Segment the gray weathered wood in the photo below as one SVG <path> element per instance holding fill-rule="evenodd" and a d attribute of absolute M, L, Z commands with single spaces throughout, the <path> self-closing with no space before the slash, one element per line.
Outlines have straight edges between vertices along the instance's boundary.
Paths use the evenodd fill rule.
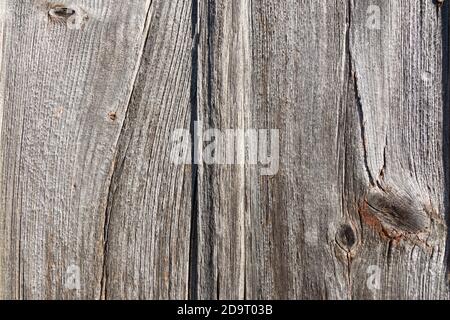
<path fill-rule="evenodd" d="M 442 50 L 448 39 L 448 29 L 442 34 L 443 27 L 448 28 L 448 13 L 446 7 L 444 12 L 431 1 L 371 1 L 381 8 L 381 30 L 371 30 L 365 27 L 364 15 L 368 7 L 365 1 L 352 1 L 350 38 L 351 68 L 359 111 L 363 152 L 366 172 L 357 178 L 362 182 L 360 190 L 354 190 L 354 196 L 358 194 L 360 223 L 358 229 L 361 240 L 354 252 L 351 265 L 352 279 L 352 293 L 354 297 L 394 299 L 449 299 L 446 254 L 446 218 L 448 185 L 445 177 L 448 172 L 448 164 L 444 160 L 448 155 L 448 149 L 444 145 L 449 133 L 445 124 L 448 101 L 443 101 L 448 88 L 443 86 L 447 71 L 442 68 L 449 55 Z M 368 291 L 365 283 L 357 280 L 367 276 L 367 268 L 371 265 L 379 266 L 382 273 L 380 290 Z"/>
<path fill-rule="evenodd" d="M 199 228 L 205 235 L 199 241 L 205 262 L 200 260 L 198 296 L 202 298 L 257 298 L 345 297 L 341 284 L 346 268 L 340 263 L 334 261 L 333 247 L 328 244 L 329 230 L 341 211 L 339 188 L 340 179 L 335 162 L 328 159 L 338 159 L 338 121 L 341 95 L 345 79 L 345 28 L 346 10 L 345 3 L 330 4 L 326 1 L 313 6 L 309 3 L 262 1 L 257 2 L 231 1 L 226 3 L 210 1 L 205 9 L 204 23 L 208 28 L 203 44 L 203 66 L 210 65 L 204 85 L 213 94 L 202 103 L 203 116 L 210 127 L 227 128 L 280 129 L 281 148 L 280 152 L 281 166 L 278 175 L 271 177 L 259 176 L 260 172 L 251 167 L 206 167 L 200 169 L 199 190 Z"/>
<path fill-rule="evenodd" d="M 108 206 L 107 255 L 105 274 L 104 298 L 117 299 L 188 299 L 189 259 L 192 189 L 192 167 L 173 164 L 171 160 L 172 134 L 176 129 L 190 129 L 191 50 L 193 46 L 191 18 L 191 2 L 186 0 L 174 1 L 157 0 L 152 2 L 149 19 L 150 23 L 148 35 L 141 65 L 119 145 L 112 185 L 110 190 Z"/>
<path fill-rule="evenodd" d="M 103 263 L 105 216 L 109 188 L 118 141 L 146 37 L 146 23 L 149 1 L 140 1 L 130 5 L 122 1 L 77 1 L 76 15 L 87 14 L 89 18 L 79 29 L 71 29 L 64 18 L 57 20 L 49 16 L 50 5 L 43 1 L 12 1 L 2 1 L 2 105 L 0 207 L 0 271 L 0 297 L 17 299 L 70 298 L 100 298 Z M 72 265 L 81 268 L 81 290 L 65 289 L 66 272 Z"/>
<path fill-rule="evenodd" d="M 292 1 L 224 2 L 208 1 L 203 19 L 207 27 L 201 47 L 204 53 L 200 65 L 207 67 L 200 113 L 209 126 L 221 128 L 277 128 L 281 130 L 281 167 L 277 177 L 262 178 L 251 168 L 219 168 L 215 166 L 200 168 L 198 221 L 199 229 L 199 279 L 197 293 L 200 298 L 330 298 L 335 299 L 370 298 L 447 298 L 445 247 L 446 238 L 445 211 L 446 186 L 443 142 L 448 132 L 444 131 L 444 114 L 443 57 L 442 10 L 430 1 L 342 1 L 304 2 Z M 378 5 L 381 10 L 381 29 L 367 27 L 371 5 Z M 367 285 L 373 272 L 380 272 L 380 286 Z"/>
<path fill-rule="evenodd" d="M 0 0 L 0 116 L 0 298 L 31 299 L 449 299 L 447 237 L 449 172 L 448 3 L 441 5 L 433 0 L 304 0 L 209 0 L 147 1 L 85 0 L 52 2 Z M 187 129 L 194 140 L 198 122 L 205 129 L 279 129 L 279 172 L 265 177 L 259 165 L 176 164 L 171 160 L 176 129 Z M 69 279 L 80 267 L 80 289 L 70 287 Z M 185 160 L 196 160 L 195 147 Z"/>

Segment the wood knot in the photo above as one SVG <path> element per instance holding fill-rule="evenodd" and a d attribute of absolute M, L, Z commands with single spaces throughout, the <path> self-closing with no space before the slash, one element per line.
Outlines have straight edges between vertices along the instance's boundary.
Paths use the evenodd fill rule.
<path fill-rule="evenodd" d="M 357 238 L 355 232 L 351 226 L 347 224 L 343 224 L 345 225 L 341 225 L 336 235 L 336 241 L 339 245 L 339 246 L 348 251 L 351 251 L 352 249 L 355 245 L 357 241 Z"/>
<path fill-rule="evenodd" d="M 416 195 L 411 192 L 395 190 L 386 188 L 387 189 L 372 188 L 369 192 L 360 210 L 363 220 L 370 225 L 390 238 L 395 239 L 410 234 L 417 234 L 429 231 L 431 220 L 425 206 L 420 199 L 420 196 Z"/>
<path fill-rule="evenodd" d="M 65 24 L 70 29 L 76 29 L 74 30 L 82 29 L 85 23 L 88 19 L 87 15 L 82 9 L 77 6 L 73 5 L 67 6 L 56 4 L 48 4 L 48 15 L 51 21 L 58 23 Z"/>
<path fill-rule="evenodd" d="M 67 19 L 72 16 L 75 15 L 76 11 L 75 10 L 70 8 L 57 6 L 51 9 L 50 8 L 49 14 L 51 17 Z"/>

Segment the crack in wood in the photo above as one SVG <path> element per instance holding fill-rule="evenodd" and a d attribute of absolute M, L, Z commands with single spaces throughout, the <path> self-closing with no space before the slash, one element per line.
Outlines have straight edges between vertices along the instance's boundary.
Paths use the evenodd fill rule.
<path fill-rule="evenodd" d="M 365 169 L 371 186 L 375 186 L 375 181 L 370 170 L 368 161 L 368 157 L 367 142 L 364 118 L 364 112 L 358 85 L 358 81 L 357 72 L 354 66 L 353 55 L 352 57 L 351 41 L 352 13 L 352 0 L 348 0 L 347 4 L 348 6 L 348 19 L 347 26 L 348 30 L 346 33 L 347 38 L 346 41 L 347 43 L 349 70 L 352 80 L 356 103 L 358 110 L 361 134 L 361 140 L 363 151 Z"/>
<path fill-rule="evenodd" d="M 196 153 L 194 140 L 191 140 L 191 161 L 192 165 L 191 184 L 192 188 L 191 203 L 190 237 L 189 242 L 188 280 L 188 299 L 198 299 L 198 256 L 199 252 L 198 243 L 198 165 L 196 162 Z M 191 65 L 190 103 L 191 113 L 190 136 L 195 140 L 195 124 L 198 119 L 198 83 L 199 71 L 198 67 L 200 39 L 200 25 L 199 4 L 198 0 L 191 0 L 191 22 L 192 34 Z"/>

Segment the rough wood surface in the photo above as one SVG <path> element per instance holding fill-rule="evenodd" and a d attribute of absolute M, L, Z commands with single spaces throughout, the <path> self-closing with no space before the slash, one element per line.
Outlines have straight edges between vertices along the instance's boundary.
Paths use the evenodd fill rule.
<path fill-rule="evenodd" d="M 192 189 L 192 167 L 176 165 L 171 162 L 171 136 L 175 129 L 182 128 L 189 128 L 191 115 L 190 109 L 191 51 L 193 44 L 191 18 L 191 2 L 186 0 L 174 1 L 157 0 L 152 2 L 149 18 L 150 24 L 142 61 L 119 144 L 112 185 L 109 192 L 106 252 L 104 298 L 119 299 L 188 299 L 189 259 Z"/>
<path fill-rule="evenodd" d="M 104 246 L 104 228 L 108 194 L 118 142 L 146 37 L 146 23 L 149 1 L 140 1 L 131 6 L 122 1 L 79 1 L 78 5 L 90 15 L 82 29 L 70 29 L 64 20 L 60 21 L 53 20 L 48 13 L 50 9 L 46 2 L 31 1 L 2 1 L 3 40 L 2 47 L 2 111 L 0 208 L 1 250 L 0 294 L 4 298 L 100 298 Z M 73 265 L 81 268 L 81 290 L 64 290 L 66 269 Z"/>
<path fill-rule="evenodd" d="M 176 0 L 140 0 L 127 3 L 119 0 L 35 1 L 0 0 L 0 64 L 0 299 L 449 299 L 448 267 L 449 117 L 448 4 L 429 0 L 285 0 Z M 195 164 L 197 151 L 194 143 L 199 123 L 203 129 L 279 129 L 279 171 L 273 175 L 263 175 L 261 167 L 250 164 L 238 165 Z M 192 133 L 187 164 L 172 162 L 173 134 L 180 128 Z M 69 277 L 79 271 L 79 288 L 68 286 Z"/>

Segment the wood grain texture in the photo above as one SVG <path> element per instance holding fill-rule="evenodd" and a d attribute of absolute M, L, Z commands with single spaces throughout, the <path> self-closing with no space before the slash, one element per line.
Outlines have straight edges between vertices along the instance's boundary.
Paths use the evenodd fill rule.
<path fill-rule="evenodd" d="M 171 162 L 172 134 L 177 129 L 189 130 L 191 118 L 190 104 L 191 74 L 191 52 L 193 45 L 191 17 L 192 13 L 192 3 L 186 0 L 172 1 L 159 0 L 152 2 L 149 18 L 150 22 L 148 36 L 138 77 L 134 89 L 125 125 L 120 139 L 113 180 L 109 195 L 107 233 L 107 259 L 105 268 L 104 299 L 188 299 L 189 259 L 192 189 L 192 166 L 176 165 Z"/>
<path fill-rule="evenodd" d="M 446 273 L 446 200 L 448 189 L 445 177 L 448 169 L 444 161 L 448 151 L 443 145 L 449 133 L 444 124 L 446 108 L 445 93 L 448 89 L 443 82 L 445 60 L 444 45 L 449 41 L 442 34 L 443 26 L 448 30 L 448 12 L 438 8 L 432 1 L 396 1 L 390 2 L 378 1 L 370 2 L 381 7 L 381 30 L 372 30 L 363 27 L 366 22 L 361 18 L 367 10 L 366 2 L 352 1 L 350 40 L 351 62 L 360 114 L 366 174 L 360 177 L 366 187 L 361 193 L 362 201 L 360 205 L 362 242 L 357 248 L 351 270 L 353 279 L 358 279 L 364 275 L 369 265 L 377 265 L 382 271 L 381 290 L 368 291 L 364 283 L 353 281 L 353 295 L 357 297 L 393 299 L 449 299 L 449 294 Z M 441 21 L 444 12 L 445 22 Z"/>
<path fill-rule="evenodd" d="M 211 127 L 241 129 L 277 129 L 281 130 L 280 171 L 275 177 L 262 177 L 258 169 L 241 167 L 219 168 L 212 166 L 200 170 L 199 187 L 199 228 L 206 233 L 203 239 L 199 237 L 205 262 L 199 260 L 201 274 L 206 278 L 199 278 L 199 298 L 249 298 L 253 299 L 319 297 L 345 298 L 344 265 L 334 261 L 333 247 L 329 243 L 330 224 L 337 223 L 341 209 L 339 187 L 340 180 L 335 162 L 338 157 L 338 121 L 341 95 L 345 80 L 346 10 L 345 3 L 318 3 L 313 6 L 309 3 L 264 1 L 252 2 L 239 1 L 223 2 L 209 1 L 205 21 L 208 28 L 207 40 L 203 42 L 205 56 L 201 64 L 209 66 L 205 82 L 211 95 L 202 105 L 205 119 Z"/>
<path fill-rule="evenodd" d="M 53 2 L 0 0 L 0 299 L 449 299 L 448 269 L 449 139 L 449 4 L 428 0 L 258 0 L 144 0 L 129 2 L 110 0 L 85 0 Z M 197 124 L 203 129 L 235 130 L 258 129 L 279 130 L 279 170 L 275 175 L 264 175 L 260 164 L 195 164 Z M 185 164 L 173 163 L 174 134 L 179 128 L 191 133 Z M 80 289 L 67 288 L 68 273 L 80 267 Z M 244 145 L 237 152 L 246 153 Z"/>
<path fill-rule="evenodd" d="M 255 298 L 356 299 L 447 298 L 445 245 L 447 236 L 445 218 L 446 205 L 445 127 L 444 48 L 447 11 L 430 1 L 371 1 L 325 1 L 320 3 L 289 1 L 228 2 L 208 1 L 202 21 L 208 26 L 200 46 L 203 53 L 200 64 L 205 67 L 199 117 L 210 126 L 221 128 L 276 128 L 281 130 L 280 173 L 266 179 L 250 168 L 206 166 L 199 169 L 199 262 L 198 298 Z M 379 29 L 368 28 L 373 5 L 378 5 L 381 19 Z M 379 274 L 379 283 L 373 284 L 373 272 Z"/>
<path fill-rule="evenodd" d="M 198 108 L 196 118 L 201 121 L 203 131 L 212 128 L 221 130 L 232 129 L 248 129 L 251 109 L 251 71 L 252 67 L 250 42 L 251 24 L 251 1 L 233 1 L 223 2 L 207 1 L 198 3 L 199 17 L 198 23 L 201 27 L 199 36 L 198 75 Z M 246 235 L 245 230 L 247 216 L 246 211 L 245 183 L 248 175 L 243 165 L 212 165 L 198 167 L 198 205 L 197 209 L 198 247 L 192 249 L 198 250 L 196 282 L 193 291 L 193 297 L 201 299 L 243 299 L 245 294 Z"/>
<path fill-rule="evenodd" d="M 47 15 L 51 4 L 38 1 L 6 1 L 2 6 L 3 35 L 2 66 L 2 110 L 0 206 L 0 238 L 0 297 L 17 299 L 100 298 L 104 247 L 103 242 L 105 217 L 108 193 L 118 141 L 146 36 L 145 23 L 149 6 L 149 1 L 140 1 L 131 6 L 122 1 L 76 1 L 78 15 L 83 11 L 90 17 L 80 29 L 71 29 L 64 19 L 58 22 Z M 71 265 L 80 267 L 81 290 L 65 290 L 66 272 Z M 118 116 L 113 122 L 110 116 L 112 111 Z"/>

